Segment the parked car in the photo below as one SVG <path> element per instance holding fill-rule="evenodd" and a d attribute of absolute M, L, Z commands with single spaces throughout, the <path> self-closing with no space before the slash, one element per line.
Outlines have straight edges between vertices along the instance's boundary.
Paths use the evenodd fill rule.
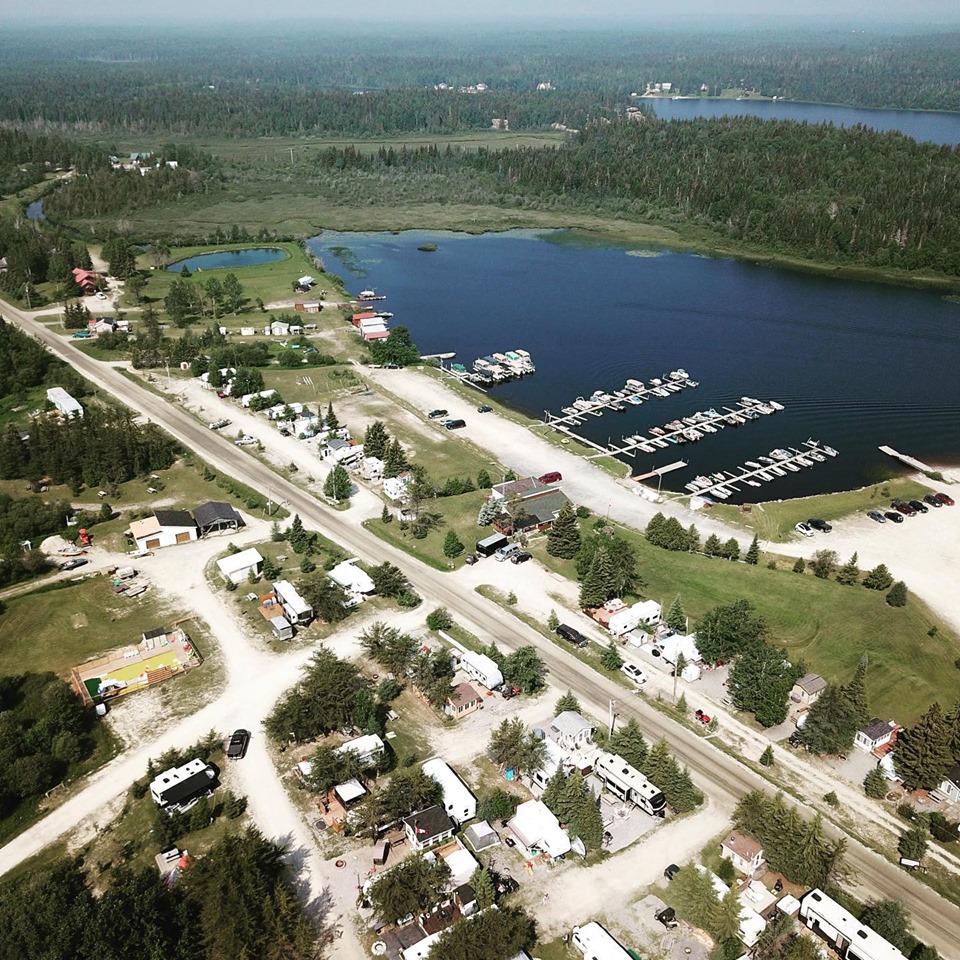
<path fill-rule="evenodd" d="M 520 550 L 510 558 L 511 562 L 515 564 L 520 564 L 532 559 L 532 554 L 527 551 Z"/>
<path fill-rule="evenodd" d="M 928 508 L 926 504 L 919 500 L 910 500 L 908 502 L 909 506 L 913 508 L 916 512 L 924 514 L 928 513 Z"/>
<path fill-rule="evenodd" d="M 904 519 L 902 514 L 896 511 L 892 510 L 884 513 L 884 516 L 889 520 L 895 523 L 902 523 Z"/>
<path fill-rule="evenodd" d="M 813 529 L 821 532 L 828 533 L 832 531 L 832 525 L 821 519 L 814 518 L 806 520 L 806 524 Z"/>
<path fill-rule="evenodd" d="M 228 759 L 242 759 L 246 754 L 250 739 L 250 732 L 244 729 L 237 729 L 231 736 L 226 753 Z"/>
<path fill-rule="evenodd" d="M 673 879 L 674 876 L 679 872 L 680 868 L 677 864 L 670 864 L 664 871 L 663 875 L 668 881 Z"/>
<path fill-rule="evenodd" d="M 795 526 L 795 530 L 802 535 L 806 537 L 814 537 L 814 532 L 808 524 L 803 522 L 798 522 Z"/>
<path fill-rule="evenodd" d="M 648 680 L 643 671 L 636 665 L 632 663 L 624 663 L 621 668 L 622 673 L 639 685 L 643 684 Z"/>
<path fill-rule="evenodd" d="M 61 565 L 60 570 L 67 571 L 76 569 L 89 563 L 88 559 L 80 558 L 74 558 L 66 561 Z"/>
<path fill-rule="evenodd" d="M 470 553 L 465 556 L 464 561 L 467 565 L 472 565 L 478 562 L 479 558 L 476 554 Z"/>
<path fill-rule="evenodd" d="M 445 422 L 444 426 L 449 430 L 459 429 L 465 427 L 465 421 L 461 419 L 450 419 Z"/>
<path fill-rule="evenodd" d="M 96 294 L 96 299 L 103 301 L 104 301 L 108 298 L 107 297 L 105 293 L 99 290 Z"/>
<path fill-rule="evenodd" d="M 885 523 L 886 521 L 884 515 L 880 511 L 874 510 L 870 510 L 867 514 L 868 517 L 875 521 L 879 523 Z"/>
<path fill-rule="evenodd" d="M 926 503 L 935 508 L 939 508 L 944 505 L 942 501 L 938 499 L 937 495 L 931 494 L 926 494 L 923 499 Z"/>
<path fill-rule="evenodd" d="M 891 508 L 906 516 L 915 516 L 916 512 L 909 504 L 904 501 L 899 499 L 896 499 L 891 502 Z"/>
<path fill-rule="evenodd" d="M 429 419 L 438 419 L 447 416 L 448 411 L 444 409 L 437 409 L 430 411 L 427 415 Z"/>
<path fill-rule="evenodd" d="M 540 483 L 546 484 L 550 484 L 558 482 L 562 480 L 562 476 L 560 472 L 556 471 L 550 471 L 538 478 Z"/>
<path fill-rule="evenodd" d="M 556 629 L 556 633 L 561 637 L 577 647 L 582 648 L 588 646 L 588 640 L 577 630 L 571 626 L 564 624 L 559 624 Z"/>
<path fill-rule="evenodd" d="M 945 506 L 953 506 L 955 503 L 954 499 L 948 495 L 940 492 L 937 492 L 935 495 L 938 500 Z"/>
<path fill-rule="evenodd" d="M 480 405 L 476 408 L 478 413 L 485 413 L 492 412 L 493 408 L 491 406 L 483 404 L 484 405 Z"/>
<path fill-rule="evenodd" d="M 519 688 L 512 686 L 504 686 L 501 691 L 502 698 L 507 699 L 511 699 L 517 696 L 520 692 Z"/>
<path fill-rule="evenodd" d="M 211 423 L 209 426 L 211 430 L 218 430 L 230 425 L 231 421 L 225 418 L 221 418 Z"/>
<path fill-rule="evenodd" d="M 671 907 L 667 907 L 655 914 L 655 919 L 662 924 L 668 929 L 673 929 L 677 927 L 678 923 L 675 910 Z"/>
<path fill-rule="evenodd" d="M 695 719 L 705 725 L 711 723 L 711 717 L 702 710 L 697 708 L 694 715 Z"/>
<path fill-rule="evenodd" d="M 234 443 L 239 446 L 244 446 L 253 445 L 259 442 L 255 436 L 246 435 L 239 438 Z"/>

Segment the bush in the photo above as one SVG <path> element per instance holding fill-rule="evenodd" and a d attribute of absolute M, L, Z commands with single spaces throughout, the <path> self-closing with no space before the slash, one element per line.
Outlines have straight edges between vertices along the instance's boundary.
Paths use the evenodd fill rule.
<path fill-rule="evenodd" d="M 839 799 L 837 795 L 834 791 L 831 791 L 825 794 L 823 798 L 825 802 L 834 807 L 838 807 L 840 803 Z"/>
<path fill-rule="evenodd" d="M 398 697 L 402 691 L 402 687 L 398 681 L 394 679 L 387 678 L 380 683 L 377 690 L 377 698 L 382 703 L 389 703 Z"/>
<path fill-rule="evenodd" d="M 453 619 L 448 610 L 444 607 L 438 607 L 429 614 L 426 618 L 426 624 L 432 630 L 446 630 L 453 626 Z"/>
<path fill-rule="evenodd" d="M 403 589 L 395 598 L 398 605 L 405 608 L 415 608 L 422 602 L 422 598 L 414 591 L 410 589 Z"/>
<path fill-rule="evenodd" d="M 887 792 L 888 787 L 887 780 L 880 767 L 876 767 L 866 775 L 863 783 L 864 791 L 867 796 L 873 799 L 883 799 Z"/>

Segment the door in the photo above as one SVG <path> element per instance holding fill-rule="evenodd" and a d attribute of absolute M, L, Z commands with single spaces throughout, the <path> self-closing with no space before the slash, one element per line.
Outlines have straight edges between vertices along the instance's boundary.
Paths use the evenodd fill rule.
<path fill-rule="evenodd" d="M 146 543 L 146 549 L 156 549 L 160 547 L 160 538 L 149 540 Z"/>
<path fill-rule="evenodd" d="M 176 534 L 176 543 L 182 543 L 191 541 L 191 536 L 189 532 L 185 531 Z"/>

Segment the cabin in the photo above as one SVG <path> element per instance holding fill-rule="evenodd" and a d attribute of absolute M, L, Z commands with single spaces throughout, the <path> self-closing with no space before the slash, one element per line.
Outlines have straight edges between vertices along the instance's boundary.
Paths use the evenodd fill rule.
<path fill-rule="evenodd" d="M 867 725 L 856 733 L 854 744 L 857 748 L 869 753 L 873 753 L 890 744 L 894 739 L 900 726 L 893 721 L 882 721 L 878 718 L 873 718 Z"/>
<path fill-rule="evenodd" d="M 134 540 L 138 550 L 151 550 L 198 540 L 198 530 L 197 525 L 190 513 L 184 510 L 156 510 L 153 517 L 130 522 L 129 537 Z"/>
<path fill-rule="evenodd" d="M 828 683 L 820 676 L 814 673 L 807 673 L 796 682 L 790 693 L 790 699 L 795 703 L 808 707 L 817 701 Z"/>
<path fill-rule="evenodd" d="M 432 758 L 422 764 L 422 772 L 441 785 L 443 792 L 443 806 L 447 814 L 460 825 L 476 817 L 477 807 L 477 799 L 447 763 L 442 758 Z"/>
<path fill-rule="evenodd" d="M 263 556 L 254 548 L 250 548 L 217 560 L 217 566 L 224 579 L 236 583 L 240 583 L 248 579 L 251 573 L 256 577 L 262 572 L 263 564 Z"/>
<path fill-rule="evenodd" d="M 403 819 L 405 833 L 412 849 L 418 851 L 422 851 L 448 840 L 453 837 L 456 827 L 455 823 L 441 805 L 435 805 L 424 810 L 414 813 Z"/>
<path fill-rule="evenodd" d="M 763 845 L 750 835 L 733 829 L 721 842 L 721 856 L 731 861 L 736 869 L 742 874 L 750 877 L 764 864 Z"/>
<path fill-rule="evenodd" d="M 563 711 L 554 718 L 547 729 L 547 735 L 564 750 L 573 751 L 586 749 L 591 743 L 595 727 L 580 714 L 575 711 Z"/>
<path fill-rule="evenodd" d="M 84 414 L 84 410 L 80 403 L 61 387 L 52 387 L 47 390 L 47 400 L 64 416 L 68 418 L 77 417 L 82 418 Z"/>
<path fill-rule="evenodd" d="M 477 711 L 482 708 L 482 696 L 468 683 L 462 682 L 453 687 L 446 700 L 444 711 L 447 715 L 455 719 L 459 719 Z"/>
<path fill-rule="evenodd" d="M 243 524 L 241 516 L 230 504 L 223 502 L 207 502 L 197 507 L 193 514 L 200 538 L 226 531 L 237 531 Z"/>

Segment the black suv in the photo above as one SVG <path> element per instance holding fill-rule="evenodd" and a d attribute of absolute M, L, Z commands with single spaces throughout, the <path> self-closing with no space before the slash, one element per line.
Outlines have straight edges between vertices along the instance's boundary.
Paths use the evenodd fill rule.
<path fill-rule="evenodd" d="M 228 759 L 240 759 L 244 757 L 247 751 L 250 739 L 250 735 L 249 731 L 242 729 L 238 729 L 232 734 L 226 753 Z"/>
<path fill-rule="evenodd" d="M 924 514 L 928 512 L 928 507 L 924 502 L 915 499 L 908 501 L 908 505 L 910 506 L 919 513 Z"/>
<path fill-rule="evenodd" d="M 832 525 L 821 519 L 809 519 L 805 522 L 812 528 L 821 532 L 828 533 L 832 531 Z"/>
<path fill-rule="evenodd" d="M 577 629 L 565 624 L 561 624 L 556 627 L 556 632 L 559 636 L 568 641 L 575 646 L 582 649 L 588 645 L 588 641 Z"/>

